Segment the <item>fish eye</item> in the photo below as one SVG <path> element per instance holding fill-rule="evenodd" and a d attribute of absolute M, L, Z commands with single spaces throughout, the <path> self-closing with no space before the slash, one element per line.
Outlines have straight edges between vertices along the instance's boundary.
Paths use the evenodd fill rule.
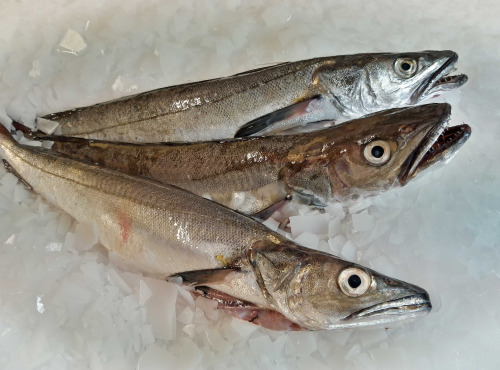
<path fill-rule="evenodd" d="M 385 141 L 381 140 L 377 140 L 371 142 L 366 145 L 364 149 L 363 154 L 365 158 L 370 164 L 375 165 L 382 165 L 388 162 L 391 156 L 391 152 L 389 144 Z"/>
<path fill-rule="evenodd" d="M 340 288 L 342 292 L 348 296 L 353 297 L 357 297 L 363 295 L 367 291 L 371 284 L 371 276 L 366 272 L 358 268 L 351 267 L 346 269 L 341 272 L 338 279 L 338 283 Z"/>
<path fill-rule="evenodd" d="M 407 78 L 411 77 L 416 73 L 417 69 L 417 61 L 413 59 L 407 58 L 398 58 L 395 63 L 394 67 L 397 74 L 403 78 Z"/>

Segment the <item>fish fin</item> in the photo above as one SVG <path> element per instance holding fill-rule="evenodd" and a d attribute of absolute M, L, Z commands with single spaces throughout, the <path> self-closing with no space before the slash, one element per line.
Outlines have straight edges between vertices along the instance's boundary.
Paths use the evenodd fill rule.
<path fill-rule="evenodd" d="M 214 300 L 217 302 L 217 308 L 222 310 L 234 317 L 241 320 L 247 321 L 253 324 L 261 326 L 271 330 L 286 331 L 299 331 L 304 329 L 297 324 L 289 320 L 282 314 L 276 311 L 268 309 L 264 309 L 250 302 L 239 299 L 227 294 L 206 286 L 197 286 L 195 289 L 194 294 L 201 295 L 206 298 Z"/>
<path fill-rule="evenodd" d="M 36 138 L 35 136 L 35 132 L 26 126 L 18 122 L 14 121 L 13 120 L 12 125 L 16 130 L 17 130 L 22 132 L 24 136 L 29 138 L 31 139 Z"/>
<path fill-rule="evenodd" d="M 269 130 L 271 126 L 278 122 L 294 118 L 305 114 L 309 105 L 314 101 L 316 101 L 321 98 L 318 96 L 305 100 L 301 101 L 263 116 L 253 120 L 241 126 L 235 135 L 236 138 L 241 137 L 251 136 L 263 131 L 273 131 Z"/>
<path fill-rule="evenodd" d="M 12 174 L 18 178 L 29 190 L 32 190 L 32 188 L 27 181 L 23 179 L 21 175 L 17 172 L 7 160 L 3 159 L 2 160 L 6 171 Z M 13 138 L 10 132 L 6 127 L 1 124 L 0 125 L 0 141 L 4 141 L 5 139 L 5 143 L 9 143 L 9 145 L 11 144 L 18 145 L 16 141 Z"/>
<path fill-rule="evenodd" d="M 282 207 L 289 201 L 292 199 L 292 198 L 291 194 L 284 199 L 281 200 L 262 210 L 251 215 L 251 217 L 257 220 L 261 220 L 263 221 L 268 219 L 271 215 Z"/>
<path fill-rule="evenodd" d="M 262 309 L 257 312 L 255 317 L 251 320 L 247 320 L 256 325 L 258 325 L 271 330 L 280 331 L 297 331 L 308 330 L 295 323 L 288 319 L 282 314 L 276 311 L 270 310 Z M 239 318 L 239 317 L 233 314 L 232 315 Z"/>
<path fill-rule="evenodd" d="M 50 140 L 54 139 L 54 137 L 39 130 L 35 131 L 20 123 L 13 120 L 12 125 L 16 130 L 21 131 L 26 138 L 33 140 Z"/>
<path fill-rule="evenodd" d="M 32 186 L 10 165 L 11 164 L 4 159 L 3 158 L 3 163 L 6 170 L 8 172 L 12 174 L 18 178 L 29 190 L 33 190 Z"/>
<path fill-rule="evenodd" d="M 213 269 L 199 270 L 189 271 L 178 273 L 171 276 L 174 277 L 181 277 L 185 284 L 193 285 L 215 283 L 219 283 L 224 281 L 227 275 L 235 271 L 240 271 L 236 268 L 222 268 L 220 269 Z"/>
<path fill-rule="evenodd" d="M 325 121 L 312 122 L 308 122 L 307 125 L 303 125 L 295 127 L 290 128 L 279 132 L 278 135 L 287 135 L 302 134 L 326 129 L 331 127 L 335 125 L 335 120 L 323 120 Z"/>

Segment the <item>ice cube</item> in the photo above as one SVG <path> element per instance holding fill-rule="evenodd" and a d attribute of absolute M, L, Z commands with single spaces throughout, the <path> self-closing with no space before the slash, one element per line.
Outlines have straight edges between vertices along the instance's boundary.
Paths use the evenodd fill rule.
<path fill-rule="evenodd" d="M 295 240 L 296 243 L 303 245 L 309 248 L 316 249 L 318 248 L 319 241 L 319 237 L 317 235 L 310 232 L 305 232 L 299 235 Z"/>
<path fill-rule="evenodd" d="M 152 291 L 150 290 L 148 286 L 144 280 L 140 280 L 139 295 L 139 304 L 144 305 L 152 295 Z"/>
<path fill-rule="evenodd" d="M 57 51 L 61 53 L 65 53 L 75 55 L 81 55 L 83 51 L 88 47 L 83 37 L 76 31 L 72 29 L 69 29 L 59 43 L 59 47 L 58 47 Z"/>
<path fill-rule="evenodd" d="M 155 344 L 151 344 L 144 353 L 143 353 L 138 362 L 137 367 L 138 370 L 164 370 L 167 363 L 169 367 L 176 368 L 177 359 L 171 352 L 166 350 L 166 349 Z"/>
<path fill-rule="evenodd" d="M 274 218 L 270 217 L 262 223 L 270 229 L 274 231 L 276 231 L 278 228 L 280 224 L 280 222 L 276 221 Z"/>
<path fill-rule="evenodd" d="M 37 125 L 37 129 L 45 133 L 50 135 L 54 133 L 57 128 L 59 127 L 59 123 L 58 122 L 53 120 L 49 120 L 39 117 L 37 117 L 36 121 Z"/>
<path fill-rule="evenodd" d="M 373 216 L 370 215 L 367 210 L 365 210 L 358 214 L 353 214 L 352 217 L 353 227 L 355 231 L 365 231 L 369 230 L 373 228 L 375 223 L 374 220 Z"/>
<path fill-rule="evenodd" d="M 307 231 L 311 233 L 318 234 L 327 234 L 328 232 L 329 214 L 319 214 L 317 215 L 294 216 L 290 217 L 290 225 L 293 237 L 295 238 L 303 233 Z"/>

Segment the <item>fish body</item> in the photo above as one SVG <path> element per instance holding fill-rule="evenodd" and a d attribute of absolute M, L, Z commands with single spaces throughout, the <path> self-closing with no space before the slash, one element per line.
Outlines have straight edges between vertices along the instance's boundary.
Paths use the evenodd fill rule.
<path fill-rule="evenodd" d="M 152 179 L 177 186 L 246 214 L 255 214 L 294 196 L 316 205 L 322 205 L 340 200 L 347 201 L 359 196 L 379 193 L 389 188 L 406 184 L 416 173 L 402 181 L 409 159 L 426 152 L 428 146 L 422 145 L 424 139 L 434 132 L 441 134 L 446 132 L 445 126 L 450 116 L 450 106 L 446 104 L 429 104 L 415 107 L 388 110 L 318 131 L 293 135 L 256 137 L 208 142 L 169 144 L 141 144 L 109 142 L 38 134 L 43 139 L 54 141 L 52 150 L 72 158 Z M 447 151 L 441 150 L 439 145 L 434 146 L 433 163 L 446 159 L 460 147 L 469 136 L 470 128 L 463 124 L 461 135 L 447 138 Z M 365 149 L 374 143 L 382 144 L 389 155 L 384 163 L 368 157 Z"/>
<path fill-rule="evenodd" d="M 302 247 L 267 229 L 264 225 L 215 203 L 176 187 L 106 169 L 65 158 L 40 148 L 34 148 L 18 144 L 2 126 L 0 130 L 0 146 L 2 156 L 12 170 L 42 196 L 81 222 L 95 223 L 101 243 L 107 248 L 142 270 L 162 278 L 180 276 L 194 287 L 194 291 L 216 300 L 221 307 L 236 316 L 273 329 L 332 329 L 380 324 L 423 315 L 431 309 L 428 293 L 421 288 L 387 277 L 369 269 L 324 253 Z"/>
<path fill-rule="evenodd" d="M 213 140 L 274 133 L 312 122 L 331 120 L 339 122 L 360 117 L 384 109 L 413 105 L 440 92 L 461 86 L 468 80 L 465 75 L 444 77 L 452 70 L 458 55 L 451 51 L 425 51 L 416 53 L 397 53 L 362 54 L 319 58 L 275 65 L 223 78 L 163 88 L 95 105 L 47 115 L 39 118 L 39 125 L 47 120 L 59 122 L 59 134 L 67 136 L 126 142 L 168 142 Z"/>

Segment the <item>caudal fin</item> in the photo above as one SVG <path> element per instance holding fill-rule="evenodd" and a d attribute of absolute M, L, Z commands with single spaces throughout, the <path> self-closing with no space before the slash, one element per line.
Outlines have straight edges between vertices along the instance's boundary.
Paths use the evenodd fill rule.
<path fill-rule="evenodd" d="M 22 132 L 26 138 L 32 139 L 33 140 L 37 140 L 44 139 L 45 135 L 44 133 L 37 131 L 32 131 L 31 129 L 24 125 L 18 122 L 14 121 L 13 120 L 12 125 L 16 130 L 17 130 Z"/>
<path fill-rule="evenodd" d="M 10 132 L 4 125 L 0 124 L 0 156 L 2 160 L 4 166 L 7 171 L 15 176 L 30 190 L 32 190 L 31 186 L 17 171 L 9 162 L 10 158 L 9 157 L 12 152 L 21 148 L 21 147 L 17 142 L 12 136 Z M 10 149 L 5 151 L 4 149 Z"/>
<path fill-rule="evenodd" d="M 0 124 L 0 134 L 3 135 L 11 136 L 10 133 L 6 127 L 2 124 Z"/>
<path fill-rule="evenodd" d="M 0 145 L 3 146 L 7 144 L 7 143 L 11 143 L 15 141 L 14 140 L 9 130 L 2 124 L 0 124 Z"/>

